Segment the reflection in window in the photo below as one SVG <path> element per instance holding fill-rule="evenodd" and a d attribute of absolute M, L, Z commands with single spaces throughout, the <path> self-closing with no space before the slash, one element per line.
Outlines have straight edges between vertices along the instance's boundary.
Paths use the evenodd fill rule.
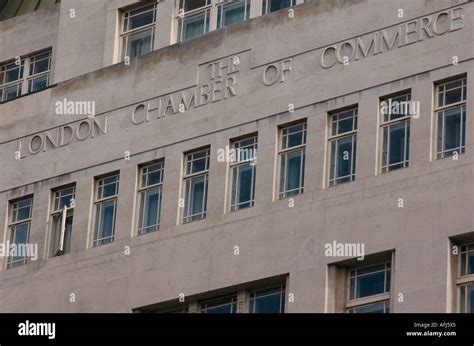
<path fill-rule="evenodd" d="M 263 14 L 266 14 L 280 10 L 296 5 L 296 0 L 263 0 Z"/>
<path fill-rule="evenodd" d="M 201 313 L 237 313 L 237 295 L 232 295 L 223 297 L 210 299 L 201 303 Z"/>
<path fill-rule="evenodd" d="M 59 256 L 70 252 L 72 233 L 72 227 L 75 202 L 75 187 L 73 186 L 54 191 L 53 200 L 53 210 L 51 215 L 52 219 L 51 243 L 50 252 L 50 256 Z"/>
<path fill-rule="evenodd" d="M 267 289 L 262 289 L 250 292 L 249 313 L 284 313 L 285 305 L 285 289 L 284 285 L 280 286 Z"/>

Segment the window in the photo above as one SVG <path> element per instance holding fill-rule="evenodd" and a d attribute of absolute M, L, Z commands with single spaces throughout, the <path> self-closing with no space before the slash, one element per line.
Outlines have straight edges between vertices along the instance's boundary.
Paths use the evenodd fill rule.
<path fill-rule="evenodd" d="M 458 281 L 459 299 L 460 313 L 474 313 L 474 243 L 461 246 L 460 256 L 459 271 Z"/>
<path fill-rule="evenodd" d="M 296 5 L 296 0 L 263 0 L 263 14 L 267 14 Z"/>
<path fill-rule="evenodd" d="M 336 113 L 330 115 L 330 124 L 329 147 L 330 152 L 329 179 L 329 186 L 333 186 L 355 180 L 356 145 L 357 139 L 357 119 L 358 109 L 355 108 Z"/>
<path fill-rule="evenodd" d="M 128 11 L 123 14 L 123 18 L 121 39 L 122 43 L 122 56 L 123 58 L 127 57 L 132 58 L 149 53 L 153 50 L 155 32 L 156 14 L 157 3 L 156 3 L 136 9 Z"/>
<path fill-rule="evenodd" d="M 304 189 L 305 152 L 307 127 L 306 123 L 299 123 L 301 124 L 292 125 L 281 128 L 280 133 L 280 148 L 279 152 L 280 166 L 279 198 L 285 198 L 303 193 Z"/>
<path fill-rule="evenodd" d="M 251 137 L 232 142 L 232 146 L 234 157 L 230 164 L 231 166 L 232 181 L 231 198 L 231 211 L 234 211 L 254 206 L 255 190 L 256 167 L 257 139 L 256 135 Z"/>
<path fill-rule="evenodd" d="M 0 65 L 0 101 L 2 102 L 14 99 L 24 94 L 35 92 L 44 89 L 48 86 L 50 81 L 51 59 L 51 49 L 34 55 L 21 58 L 15 61 Z"/>
<path fill-rule="evenodd" d="M 13 268 L 27 263 L 27 256 L 26 249 L 29 239 L 29 234 L 31 226 L 31 222 L 33 198 L 32 197 L 28 197 L 11 203 L 11 212 L 9 228 L 10 234 L 10 244 L 15 246 L 17 250 L 14 254 L 8 257 L 7 264 L 7 268 Z"/>
<path fill-rule="evenodd" d="M 285 305 L 285 285 L 281 285 L 276 287 L 251 291 L 249 297 L 249 313 L 284 313 Z"/>
<path fill-rule="evenodd" d="M 96 198 L 95 202 L 96 216 L 95 230 L 93 246 L 103 245 L 114 241 L 115 226 L 117 203 L 119 184 L 119 174 L 114 174 L 106 177 L 98 178 L 96 182 Z"/>
<path fill-rule="evenodd" d="M 209 32 L 211 8 L 211 0 L 180 0 L 179 13 L 178 19 L 179 33 L 178 35 L 179 41 L 183 41 L 188 40 L 203 34 Z"/>
<path fill-rule="evenodd" d="M 224 0 L 223 2 L 218 4 L 217 10 L 217 27 L 218 29 L 225 26 L 238 23 L 245 20 L 249 19 L 250 11 L 250 0 Z"/>
<path fill-rule="evenodd" d="M 163 178 L 164 162 L 160 161 L 142 166 L 140 169 L 140 186 L 139 190 L 140 202 L 140 207 L 138 233 L 139 235 L 159 230 L 162 199 L 162 188 Z"/>
<path fill-rule="evenodd" d="M 410 138 L 411 94 L 408 93 L 403 95 L 382 100 L 380 105 L 381 113 L 382 147 L 382 161 L 381 171 L 383 173 L 409 166 L 409 142 Z"/>
<path fill-rule="evenodd" d="M 206 218 L 207 208 L 207 201 L 208 181 L 209 169 L 210 149 L 206 148 L 185 154 L 185 167 L 184 184 L 185 188 L 184 209 L 183 223 L 199 220 Z"/>
<path fill-rule="evenodd" d="M 347 311 L 351 313 L 362 313 L 389 312 L 390 287 L 391 277 L 391 269 L 390 262 L 378 265 L 374 265 L 367 267 L 363 267 L 350 270 L 349 275 L 349 294 L 348 301 L 346 305 Z"/>
<path fill-rule="evenodd" d="M 465 153 L 466 113 L 467 78 L 460 79 L 439 84 L 436 87 L 436 102 L 435 111 L 437 122 L 437 145 L 436 156 L 438 159 L 447 157 L 453 155 Z"/>
<path fill-rule="evenodd" d="M 51 216 L 52 223 L 50 247 L 50 257 L 58 256 L 69 253 L 71 244 L 73 218 L 75 203 L 75 186 L 59 189 L 53 192 L 53 208 Z"/>
<path fill-rule="evenodd" d="M 201 303 L 201 313 L 237 313 L 237 294 L 233 294 L 233 295 L 217 298 L 210 299 Z"/>

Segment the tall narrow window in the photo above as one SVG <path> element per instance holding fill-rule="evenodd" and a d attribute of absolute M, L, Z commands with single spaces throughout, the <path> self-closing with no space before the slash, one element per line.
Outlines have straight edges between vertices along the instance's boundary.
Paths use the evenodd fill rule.
<path fill-rule="evenodd" d="M 330 115 L 330 124 L 329 147 L 330 152 L 329 177 L 329 186 L 337 185 L 355 180 L 356 147 L 357 137 L 357 119 L 358 109 L 352 109 L 336 113 Z"/>
<path fill-rule="evenodd" d="M 140 210 L 139 219 L 138 234 L 143 234 L 159 230 L 162 198 L 162 187 L 163 179 L 164 161 L 157 162 L 145 165 L 140 168 L 140 186 L 139 190 L 140 200 Z"/>
<path fill-rule="evenodd" d="M 346 305 L 348 313 L 388 313 L 389 309 L 391 270 L 390 262 L 378 265 L 367 267 L 357 268 L 350 271 L 349 276 L 349 294 L 348 301 Z"/>
<path fill-rule="evenodd" d="M 73 219 L 75 203 L 75 186 L 59 189 L 53 192 L 53 208 L 51 216 L 52 222 L 50 248 L 50 256 L 58 256 L 69 253 L 71 244 Z"/>
<path fill-rule="evenodd" d="M 382 145 L 382 164 L 381 169 L 382 173 L 409 166 L 410 119 L 411 113 L 411 96 L 409 93 L 403 95 L 382 100 L 380 105 L 381 115 Z"/>
<path fill-rule="evenodd" d="M 459 311 L 462 313 L 474 313 L 474 244 L 469 244 L 461 246 L 459 265 L 458 285 L 459 297 Z"/>
<path fill-rule="evenodd" d="M 281 285 L 276 287 L 262 289 L 251 291 L 249 297 L 249 313 L 284 313 L 285 305 L 285 285 Z"/>
<path fill-rule="evenodd" d="M 223 2 L 218 4 L 217 11 L 218 14 L 217 19 L 217 27 L 218 29 L 225 26 L 238 23 L 245 20 L 249 19 L 250 11 L 250 0 L 224 0 Z"/>
<path fill-rule="evenodd" d="M 205 33 L 209 32 L 211 8 L 211 0 L 180 0 L 178 21 L 179 19 L 179 33 L 178 35 L 179 41 L 184 41 L 196 37 Z"/>
<path fill-rule="evenodd" d="M 436 104 L 435 111 L 437 122 L 437 159 L 464 153 L 465 149 L 466 115 L 467 79 L 466 78 L 456 80 L 436 85 Z"/>
<path fill-rule="evenodd" d="M 257 151 L 257 137 L 255 136 L 250 137 L 232 142 L 232 147 L 234 155 L 233 159 L 230 164 L 232 177 L 231 211 L 234 211 L 254 206 L 255 190 L 256 167 Z"/>
<path fill-rule="evenodd" d="M 263 14 L 267 14 L 273 12 L 290 7 L 296 5 L 296 0 L 263 0 Z"/>
<path fill-rule="evenodd" d="M 103 245 L 114 241 L 117 202 L 119 186 L 119 174 L 114 174 L 106 177 L 98 178 L 96 182 L 96 198 L 95 202 L 96 214 L 95 231 L 93 245 L 96 246 Z"/>
<path fill-rule="evenodd" d="M 183 223 L 199 220 L 206 218 L 207 208 L 207 201 L 208 181 L 209 169 L 210 149 L 208 148 L 185 154 L 185 167 L 184 184 L 185 188 L 184 207 Z"/>
<path fill-rule="evenodd" d="M 7 264 L 7 268 L 12 268 L 23 265 L 27 262 L 27 256 L 26 249 L 29 239 L 29 234 L 31 226 L 31 222 L 33 198 L 29 197 L 11 203 L 11 208 L 9 228 L 10 234 L 10 250 L 13 244 L 16 251 L 8 257 Z"/>
<path fill-rule="evenodd" d="M 123 58 L 127 57 L 132 58 L 149 53 L 153 50 L 155 31 L 156 15 L 157 3 L 155 3 L 150 5 L 129 11 L 128 11 L 123 14 L 122 32 L 122 56 Z"/>
<path fill-rule="evenodd" d="M 301 123 L 299 124 L 287 126 L 280 129 L 280 151 L 279 149 L 280 168 L 279 198 L 285 198 L 303 193 L 304 189 L 305 152 L 306 142 L 306 135 L 307 127 L 306 123 Z"/>
<path fill-rule="evenodd" d="M 47 87 L 50 83 L 51 57 L 51 48 L 49 50 L 33 55 L 20 58 L 17 60 L 9 62 L 0 66 L 0 102 L 11 100 L 25 94 L 41 90 Z"/>

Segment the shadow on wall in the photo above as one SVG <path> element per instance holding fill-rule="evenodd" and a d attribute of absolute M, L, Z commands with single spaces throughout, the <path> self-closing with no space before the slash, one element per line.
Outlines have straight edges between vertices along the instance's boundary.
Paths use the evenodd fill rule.
<path fill-rule="evenodd" d="M 0 21 L 19 16 L 38 10 L 38 9 L 47 7 L 60 2 L 60 0 L 0 0 Z"/>

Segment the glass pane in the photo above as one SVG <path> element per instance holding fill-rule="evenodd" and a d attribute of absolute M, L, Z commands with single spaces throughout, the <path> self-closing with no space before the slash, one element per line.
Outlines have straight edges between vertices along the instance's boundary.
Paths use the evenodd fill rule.
<path fill-rule="evenodd" d="M 208 11 L 190 16 L 183 19 L 183 31 L 182 40 L 188 40 L 208 32 L 209 28 L 209 18 Z"/>
<path fill-rule="evenodd" d="M 15 222 L 28 219 L 31 217 L 31 212 L 32 200 L 33 199 L 29 198 L 14 203 L 12 206 L 13 211 L 12 220 L 14 222 Z"/>
<path fill-rule="evenodd" d="M 248 164 L 234 168 L 233 173 L 234 177 L 233 181 L 232 194 L 233 192 L 232 199 L 234 210 L 250 207 L 253 205 L 254 192 L 255 182 L 254 184 L 255 170 L 255 166 Z"/>
<path fill-rule="evenodd" d="M 403 162 L 405 155 L 405 123 L 393 125 L 389 128 L 390 134 L 389 136 L 390 138 L 389 144 L 390 148 L 389 157 L 389 164 L 392 165 L 396 163 Z"/>
<path fill-rule="evenodd" d="M 139 224 L 140 231 L 139 233 L 141 234 L 158 230 L 160 219 L 161 192 L 161 188 L 157 188 L 144 191 L 141 193 L 142 199 L 141 205 L 142 205 L 140 216 L 140 226 Z"/>
<path fill-rule="evenodd" d="M 12 229 L 11 240 L 12 238 L 11 244 L 15 244 L 18 245 L 22 244 L 26 244 L 28 243 L 29 233 L 29 228 L 30 224 L 29 222 L 13 227 Z M 18 262 L 24 263 L 24 260 L 26 260 L 26 254 L 24 254 L 20 252 L 15 254 L 19 256 L 12 256 L 9 261 L 10 263 L 20 261 Z"/>
<path fill-rule="evenodd" d="M 454 103 L 461 102 L 462 100 L 462 89 L 460 88 L 457 89 L 449 90 L 445 92 L 445 105 L 448 105 Z"/>
<path fill-rule="evenodd" d="M 4 91 L 3 100 L 6 101 L 14 99 L 20 96 L 21 94 L 22 87 L 21 84 L 17 84 L 5 88 Z"/>
<path fill-rule="evenodd" d="M 20 66 L 13 64 L 11 64 L 6 67 L 5 75 L 5 79 L 4 84 L 9 83 L 17 80 L 21 78 L 22 78 L 23 73 L 22 65 Z"/>
<path fill-rule="evenodd" d="M 287 167 L 287 172 L 286 191 L 289 192 L 287 196 L 291 195 L 300 194 L 299 190 L 302 186 L 302 176 L 303 174 L 302 169 L 304 169 L 304 157 L 303 152 L 300 151 L 287 154 L 287 158 L 288 162 Z"/>
<path fill-rule="evenodd" d="M 40 77 L 39 77 L 29 80 L 28 87 L 29 88 L 28 92 L 33 92 L 42 90 L 48 87 L 48 85 L 49 75 L 44 75 Z"/>
<path fill-rule="evenodd" d="M 152 51 L 153 47 L 153 34 L 154 30 L 152 27 L 151 29 L 141 32 L 130 35 L 126 37 L 126 42 L 127 47 L 126 52 L 126 56 L 129 56 L 131 58 L 137 57 L 148 53 Z"/>
<path fill-rule="evenodd" d="M 98 205 L 97 215 L 96 234 L 96 245 L 100 245 L 108 243 L 113 240 L 112 236 L 114 235 L 115 219 L 115 205 L 116 201 L 114 200 L 103 202 Z"/>
<path fill-rule="evenodd" d="M 159 164 L 155 164 L 147 166 L 142 169 L 142 187 L 161 183 L 162 181 L 163 165 L 162 163 L 157 163 Z"/>
<path fill-rule="evenodd" d="M 184 222 L 187 222 L 204 218 L 207 206 L 207 175 L 186 180 L 186 196 L 185 215 Z"/>
<path fill-rule="evenodd" d="M 201 308 L 203 313 L 236 313 L 236 300 L 237 302 L 236 296 L 229 296 L 231 297 L 226 297 L 210 300 L 206 302 L 203 302 Z"/>
<path fill-rule="evenodd" d="M 125 31 L 132 30 L 146 25 L 151 24 L 155 21 L 155 11 L 153 10 L 153 6 L 151 6 L 146 8 L 137 10 L 133 12 L 131 12 L 129 17 L 128 18 L 125 23 L 129 26 L 124 28 Z"/>
<path fill-rule="evenodd" d="M 30 72 L 30 76 L 36 74 L 50 70 L 49 69 L 49 58 L 44 58 L 40 60 L 38 59 L 35 60 L 34 66 Z"/>
<path fill-rule="evenodd" d="M 279 11 L 278 10 L 286 8 L 292 6 L 292 0 L 268 0 L 269 12 Z"/>
<path fill-rule="evenodd" d="M 251 304 L 250 308 L 250 313 L 284 313 L 284 291 L 280 288 L 275 289 L 252 293 Z"/>
<path fill-rule="evenodd" d="M 202 171 L 206 171 L 209 167 L 209 150 L 205 150 L 203 151 L 197 152 L 189 154 L 188 154 L 186 159 L 187 161 L 186 174 L 192 174 L 197 173 Z"/>
<path fill-rule="evenodd" d="M 461 145 L 461 108 L 457 108 L 444 112 L 445 119 L 444 142 L 444 151 L 448 151 L 450 150 L 459 148 Z"/>
<path fill-rule="evenodd" d="M 367 274 L 360 276 L 356 277 L 356 287 L 355 298 L 361 298 L 383 293 L 385 292 L 385 271 L 381 271 L 371 274 Z"/>
<path fill-rule="evenodd" d="M 71 247 L 72 231 L 72 227 L 73 219 L 72 215 L 66 218 L 65 230 L 64 239 L 63 253 L 67 255 L 70 251 Z"/>
<path fill-rule="evenodd" d="M 470 313 L 474 313 L 474 284 L 471 284 L 467 286 L 467 308 L 467 312 Z"/>
<path fill-rule="evenodd" d="M 242 21 L 246 19 L 245 16 L 245 3 L 246 2 L 242 1 L 241 2 L 234 4 L 227 4 L 223 6 L 223 26 L 225 26 L 237 23 Z"/>
<path fill-rule="evenodd" d="M 344 138 L 337 140 L 337 160 L 336 165 L 337 167 L 336 174 L 336 178 L 348 176 L 352 174 L 352 136 L 350 137 Z M 346 181 L 347 180 L 341 179 L 340 182 Z M 349 177 L 346 179 L 348 180 L 351 178 Z"/>
<path fill-rule="evenodd" d="M 207 5 L 210 4 L 210 0 L 182 0 L 180 6 L 180 8 L 184 8 L 184 11 L 187 12 Z"/>

